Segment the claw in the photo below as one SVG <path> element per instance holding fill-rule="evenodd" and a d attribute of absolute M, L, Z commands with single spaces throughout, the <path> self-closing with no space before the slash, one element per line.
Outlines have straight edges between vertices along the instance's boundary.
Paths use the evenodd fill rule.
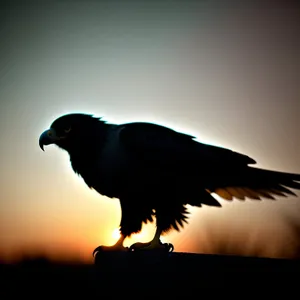
<path fill-rule="evenodd" d="M 95 248 L 92 254 L 93 256 L 94 258 L 96 254 L 98 252 L 99 252 L 103 251 L 102 246 L 99 246 Z"/>
<path fill-rule="evenodd" d="M 93 253 L 93 257 L 95 257 L 95 255 L 99 252 L 107 252 L 124 251 L 129 251 L 129 248 L 127 247 L 119 246 L 113 245 L 115 246 L 98 246 L 98 247 L 94 249 Z"/>
<path fill-rule="evenodd" d="M 174 247 L 173 244 L 169 243 L 165 243 L 164 245 L 168 251 L 169 252 L 173 252 L 174 251 Z"/>

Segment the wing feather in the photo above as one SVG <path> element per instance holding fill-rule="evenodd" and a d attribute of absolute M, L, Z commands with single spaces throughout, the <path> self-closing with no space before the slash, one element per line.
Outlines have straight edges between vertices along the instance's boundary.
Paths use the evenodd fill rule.
<path fill-rule="evenodd" d="M 268 170 L 253 167 L 248 165 L 257 163 L 253 159 L 246 155 L 232 151 L 228 149 L 206 144 L 195 141 L 193 136 L 181 133 L 160 125 L 148 123 L 130 123 L 121 125 L 120 140 L 123 147 L 131 156 L 135 162 L 142 168 L 153 174 L 162 174 L 162 178 L 172 177 L 176 176 L 176 182 L 184 181 L 183 188 L 189 190 L 190 204 L 200 206 L 201 203 L 216 206 L 218 202 L 214 202 L 213 198 L 209 193 L 214 193 L 227 200 L 231 200 L 235 198 L 242 200 L 246 198 L 261 200 L 261 198 L 274 199 L 278 196 L 297 195 L 290 189 L 300 189 L 300 174 L 294 174 Z M 201 197 L 200 203 L 195 200 L 196 197 Z M 190 181 L 186 180 L 186 177 L 190 177 Z"/>

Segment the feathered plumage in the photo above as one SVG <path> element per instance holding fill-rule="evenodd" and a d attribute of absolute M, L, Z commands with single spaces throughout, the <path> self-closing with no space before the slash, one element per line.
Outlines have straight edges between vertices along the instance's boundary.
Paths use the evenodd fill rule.
<path fill-rule="evenodd" d="M 300 189 L 300 174 L 293 174 L 261 169 L 253 166 L 256 162 L 248 156 L 227 149 L 206 144 L 195 141 L 195 137 L 175 131 L 166 127 L 150 123 L 109 124 L 91 115 L 79 114 L 69 114 L 56 119 L 47 131 L 40 136 L 40 146 L 54 143 L 69 153 L 73 170 L 81 176 L 89 187 L 94 189 L 104 196 L 119 198 L 122 211 L 120 229 L 122 236 L 122 244 L 125 237 L 140 231 L 143 222 L 152 222 L 155 215 L 158 229 L 158 240 L 161 233 L 172 229 L 179 230 L 187 220 L 188 214 L 185 206 L 188 204 L 200 207 L 201 205 L 218 206 L 222 205 L 210 194 L 215 193 L 226 200 L 239 199 L 275 199 L 279 196 L 296 195 L 291 189 Z"/>

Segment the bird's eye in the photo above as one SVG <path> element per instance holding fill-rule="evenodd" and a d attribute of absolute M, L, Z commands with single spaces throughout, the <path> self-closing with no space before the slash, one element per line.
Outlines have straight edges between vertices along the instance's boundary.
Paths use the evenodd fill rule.
<path fill-rule="evenodd" d="M 68 128 L 64 130 L 65 133 L 69 133 L 71 131 L 71 127 Z"/>

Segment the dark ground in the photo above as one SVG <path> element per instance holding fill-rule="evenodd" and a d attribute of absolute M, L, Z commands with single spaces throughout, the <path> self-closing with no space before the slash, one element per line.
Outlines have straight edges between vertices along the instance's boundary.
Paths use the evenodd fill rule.
<path fill-rule="evenodd" d="M 80 293 L 84 295 L 97 295 L 97 298 L 114 298 L 118 295 L 125 297 L 152 298 L 161 297 L 200 298 L 202 288 L 209 288 L 212 293 L 221 289 L 224 297 L 237 293 L 242 297 L 252 292 L 260 294 L 262 289 L 267 290 L 269 297 L 275 290 L 285 290 L 285 296 L 298 288 L 300 275 L 300 260 L 293 260 L 262 258 L 230 256 L 180 253 L 157 254 L 130 252 L 132 253 L 122 253 L 102 254 L 96 257 L 96 264 L 73 264 L 53 263 L 43 258 L 23 261 L 17 264 L 1 265 L 0 269 L 1 273 L 1 295 L 6 295 L 5 299 L 12 297 L 16 294 L 24 296 L 37 296 L 42 299 L 47 298 L 50 294 L 56 298 L 64 294 L 70 297 L 76 296 Z"/>

